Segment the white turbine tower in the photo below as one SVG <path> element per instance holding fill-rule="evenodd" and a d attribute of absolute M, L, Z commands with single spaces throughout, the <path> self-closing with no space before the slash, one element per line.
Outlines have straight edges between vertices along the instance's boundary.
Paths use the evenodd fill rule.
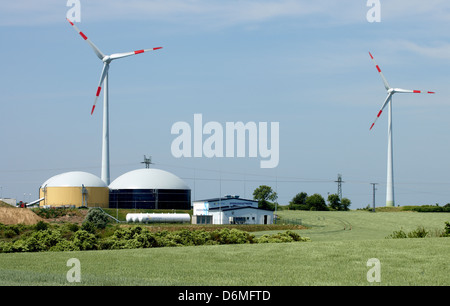
<path fill-rule="evenodd" d="M 394 195 L 393 155 L 393 146 L 392 123 L 392 98 L 395 93 L 421 93 L 434 94 L 434 92 L 428 91 L 426 92 L 418 90 L 410 90 L 406 89 L 394 88 L 390 87 L 380 68 L 375 61 L 370 51 L 369 54 L 377 69 L 382 79 L 388 94 L 382 106 L 370 128 L 371 131 L 376 121 L 380 116 L 383 110 L 387 104 L 389 104 L 388 123 L 388 148 L 387 171 L 387 179 L 386 202 L 386 206 L 391 207 L 395 206 Z"/>
<path fill-rule="evenodd" d="M 122 58 L 154 50 L 160 49 L 163 47 L 159 47 L 148 49 L 143 49 L 130 52 L 110 54 L 112 55 L 106 55 L 100 51 L 98 47 L 82 32 L 75 26 L 73 22 L 68 19 L 67 20 L 79 34 L 91 47 L 99 59 L 103 61 L 103 67 L 93 106 L 91 112 L 91 116 L 93 113 L 103 85 L 104 83 L 104 94 L 103 117 L 102 153 L 102 163 L 101 178 L 108 186 L 110 183 L 110 174 L 109 151 L 109 119 L 108 96 L 108 72 L 111 61 Z"/>

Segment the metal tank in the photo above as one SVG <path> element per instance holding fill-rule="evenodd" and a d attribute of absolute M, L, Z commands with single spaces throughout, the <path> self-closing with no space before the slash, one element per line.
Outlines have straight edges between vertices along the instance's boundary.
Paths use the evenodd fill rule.
<path fill-rule="evenodd" d="M 145 223 L 181 223 L 185 222 L 190 223 L 190 215 L 186 213 L 166 213 L 168 214 L 160 213 L 129 213 L 126 217 L 126 222 Z"/>

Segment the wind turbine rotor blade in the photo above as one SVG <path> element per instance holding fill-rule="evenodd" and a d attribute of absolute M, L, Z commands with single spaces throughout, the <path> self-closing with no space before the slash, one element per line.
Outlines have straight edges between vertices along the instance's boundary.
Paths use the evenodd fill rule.
<path fill-rule="evenodd" d="M 374 127 L 375 123 L 381 115 L 383 110 L 392 97 L 393 93 L 394 92 L 390 92 L 387 97 L 382 106 L 370 128 L 370 130 Z"/>
<path fill-rule="evenodd" d="M 435 94 L 435 92 L 429 91 L 414 90 L 404 89 L 396 88 L 393 90 L 397 93 L 416 93 L 431 94 Z"/>
<path fill-rule="evenodd" d="M 98 57 L 98 58 L 102 60 L 105 56 L 93 42 L 77 27 L 76 27 L 74 23 L 67 18 L 66 18 L 67 20 L 72 26 L 80 35 L 91 47 Z"/>
<path fill-rule="evenodd" d="M 144 49 L 138 50 L 130 52 L 121 53 L 117 53 L 110 55 L 110 59 L 112 60 L 117 59 L 134 55 L 139 54 L 150 51 L 159 50 L 157 49 L 162 49 L 162 47 L 154 47 L 156 48 Z"/>
<path fill-rule="evenodd" d="M 387 91 L 388 90 L 391 88 L 382 72 L 379 66 L 376 62 L 372 54 L 369 51 L 369 54 L 377 69 L 383 81 L 384 85 Z"/>
<path fill-rule="evenodd" d="M 107 74 L 108 74 L 109 66 L 109 64 L 105 62 L 102 71 L 102 72 L 97 90 L 96 95 L 93 106 L 91 111 L 91 115 L 93 114 L 96 104 L 97 101 L 101 91 L 102 87 L 101 87 Z"/>

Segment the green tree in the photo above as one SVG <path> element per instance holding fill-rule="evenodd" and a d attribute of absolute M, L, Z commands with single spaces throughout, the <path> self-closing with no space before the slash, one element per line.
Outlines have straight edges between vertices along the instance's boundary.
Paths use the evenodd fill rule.
<path fill-rule="evenodd" d="M 274 210 L 276 205 L 272 202 L 275 202 L 278 197 L 277 193 L 273 191 L 271 187 L 266 185 L 261 185 L 253 191 L 253 199 L 258 201 L 258 207 L 263 209 L 267 209 Z"/>
<path fill-rule="evenodd" d="M 301 192 L 294 196 L 294 197 L 289 203 L 288 207 L 292 210 L 308 210 L 306 203 L 307 193 L 305 192 Z"/>
<path fill-rule="evenodd" d="M 338 195 L 336 194 L 331 194 L 327 196 L 329 197 L 328 198 L 329 206 L 332 210 L 341 210 L 341 201 Z"/>
<path fill-rule="evenodd" d="M 342 198 L 341 203 L 342 210 L 346 211 L 349 210 L 349 206 L 351 205 L 351 201 L 347 198 Z"/>
<path fill-rule="evenodd" d="M 306 198 L 306 203 L 307 207 L 311 210 L 324 211 L 328 210 L 328 206 L 327 208 L 324 198 L 321 195 L 316 193 Z"/>

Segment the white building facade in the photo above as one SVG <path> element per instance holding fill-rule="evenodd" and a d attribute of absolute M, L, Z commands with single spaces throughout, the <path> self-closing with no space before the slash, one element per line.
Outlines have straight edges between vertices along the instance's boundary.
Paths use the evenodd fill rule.
<path fill-rule="evenodd" d="M 273 224 L 273 211 L 251 207 L 228 207 L 224 208 L 214 208 L 209 210 L 209 215 L 212 215 L 212 223 L 215 224 Z"/>
<path fill-rule="evenodd" d="M 224 196 L 226 197 L 195 201 L 193 203 L 193 214 L 192 223 L 195 224 L 273 224 L 273 220 L 274 216 L 273 211 L 258 208 L 258 202 L 253 200 L 241 199 L 237 196 Z"/>

